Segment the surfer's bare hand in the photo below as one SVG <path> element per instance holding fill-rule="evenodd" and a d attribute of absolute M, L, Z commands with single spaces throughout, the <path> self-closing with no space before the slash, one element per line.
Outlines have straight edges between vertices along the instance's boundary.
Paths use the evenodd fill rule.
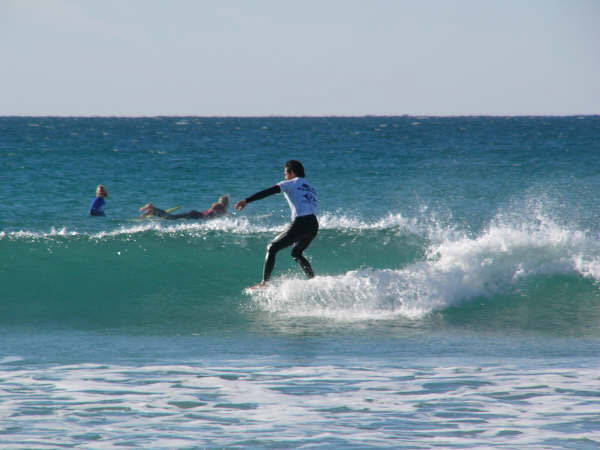
<path fill-rule="evenodd" d="M 237 211 L 241 211 L 242 210 L 246 207 L 247 203 L 245 200 L 240 200 L 235 204 L 235 208 Z"/>

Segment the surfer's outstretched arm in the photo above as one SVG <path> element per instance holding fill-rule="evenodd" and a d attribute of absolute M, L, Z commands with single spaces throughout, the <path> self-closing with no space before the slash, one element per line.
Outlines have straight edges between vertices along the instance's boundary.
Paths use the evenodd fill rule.
<path fill-rule="evenodd" d="M 281 192 L 279 185 L 274 185 L 274 186 L 258 192 L 247 198 L 243 200 L 238 201 L 235 205 L 235 209 L 239 211 L 243 210 L 246 206 L 249 203 Z"/>

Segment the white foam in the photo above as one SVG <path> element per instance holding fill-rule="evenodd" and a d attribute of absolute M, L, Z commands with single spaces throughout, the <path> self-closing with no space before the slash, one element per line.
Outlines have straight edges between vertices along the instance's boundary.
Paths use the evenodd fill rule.
<path fill-rule="evenodd" d="M 24 360 L 24 358 L 19 356 L 8 356 L 0 358 L 0 364 L 8 364 Z"/>
<path fill-rule="evenodd" d="M 23 448 L 23 441 L 36 448 L 76 447 L 95 448 L 114 448 L 126 446 L 161 448 L 181 448 L 196 445 L 212 447 L 238 447 L 249 442 L 295 446 L 322 446 L 333 441 L 344 447 L 398 446 L 398 442 L 418 441 L 424 447 L 489 448 L 506 446 L 506 437 L 498 436 L 500 430 L 513 430 L 510 441 L 514 448 L 545 448 L 549 439 L 562 443 L 566 438 L 593 443 L 595 422 L 598 390 L 596 361 L 574 368 L 543 360 L 510 362 L 484 361 L 472 366 L 450 358 L 419 358 L 407 364 L 391 364 L 387 361 L 365 356 L 357 361 L 350 358 L 342 364 L 319 364 L 319 360 L 294 364 L 281 357 L 216 362 L 203 360 L 179 364 L 100 365 L 96 364 L 54 365 L 0 369 L 0 374 L 6 387 L 1 411 L 3 448 Z M 427 433 L 423 434 L 417 423 L 427 423 Z M 409 430 L 401 436 L 397 430 Z"/>
<path fill-rule="evenodd" d="M 265 288 L 249 292 L 263 310 L 295 316 L 321 317 L 345 321 L 373 319 L 389 319 L 399 316 L 418 318 L 428 312 L 415 302 L 408 301 L 407 295 L 410 290 L 400 271 L 386 269 L 382 270 L 366 270 L 350 271 L 340 276 L 320 276 L 308 281 L 297 279 L 276 279 Z"/>
<path fill-rule="evenodd" d="M 77 236 L 82 234 L 76 231 L 71 231 L 64 227 L 61 228 L 51 227 L 50 231 L 46 232 L 40 232 L 24 230 L 21 230 L 13 232 L 6 232 L 4 231 L 0 232 L 0 239 L 37 239 L 50 238 L 58 236 L 66 237 L 71 236 Z"/>
<path fill-rule="evenodd" d="M 362 230 L 380 230 L 392 228 L 405 228 L 413 230 L 417 228 L 417 220 L 405 218 L 401 213 L 391 213 L 381 218 L 371 221 L 367 221 L 359 217 L 333 213 L 325 213 L 319 216 L 319 223 L 320 229 Z"/>
<path fill-rule="evenodd" d="M 87 232 L 70 230 L 65 227 L 60 228 L 52 227 L 48 232 L 23 230 L 8 232 L 4 231 L 0 232 L 0 239 L 46 239 L 56 237 L 65 237 L 86 236 L 92 239 L 100 239 L 148 232 L 152 231 L 162 234 L 188 233 L 192 234 L 209 231 L 220 231 L 238 234 L 248 234 L 270 232 L 277 232 L 283 230 L 286 224 L 274 225 L 267 224 L 262 220 L 256 221 L 244 216 L 229 216 L 205 221 L 182 221 L 152 220 L 142 221 L 120 226 L 111 230 L 106 230 L 91 233 Z"/>
<path fill-rule="evenodd" d="M 535 222 L 513 225 L 496 220 L 478 236 L 458 235 L 455 230 L 444 234 L 429 227 L 432 239 L 426 259 L 400 268 L 353 270 L 341 275 L 317 277 L 309 281 L 285 278 L 276 279 L 265 289 L 250 292 L 255 302 L 264 310 L 294 316 L 324 317 L 339 320 L 387 319 L 399 316 L 418 320 L 433 311 L 455 306 L 481 296 L 487 297 L 510 290 L 526 277 L 569 273 L 600 280 L 600 245 L 585 232 L 561 226 L 549 219 L 539 217 Z"/>
<path fill-rule="evenodd" d="M 278 220 L 270 215 L 256 216 L 249 216 L 237 214 L 205 221 L 197 221 L 141 220 L 121 225 L 113 229 L 96 232 L 90 232 L 71 230 L 66 227 L 52 227 L 49 232 L 24 230 L 11 232 L 0 231 L 0 239 L 43 239 L 55 237 L 87 236 L 93 239 L 100 239 L 153 231 L 160 234 L 172 234 L 183 233 L 196 234 L 208 231 L 221 231 L 229 233 L 243 235 L 263 233 L 279 233 L 288 225 L 287 219 Z M 367 221 L 356 216 L 333 213 L 325 213 L 319 216 L 320 228 L 325 229 L 354 231 L 381 230 L 396 228 L 406 229 L 412 232 L 422 234 L 421 226 L 415 218 L 406 218 L 399 213 L 392 213 L 372 221 Z"/>

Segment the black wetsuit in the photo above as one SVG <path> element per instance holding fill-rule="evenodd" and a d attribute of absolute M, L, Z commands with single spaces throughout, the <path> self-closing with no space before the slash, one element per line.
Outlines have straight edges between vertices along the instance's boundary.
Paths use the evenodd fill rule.
<path fill-rule="evenodd" d="M 318 233 L 319 224 L 315 213 L 317 205 L 316 191 L 304 180 L 297 178 L 291 181 L 302 181 L 292 188 L 301 191 L 301 195 L 285 195 L 290 204 L 293 216 L 292 221 L 286 229 L 268 244 L 263 271 L 263 282 L 268 282 L 275 264 L 276 254 L 282 249 L 293 245 L 291 253 L 292 258 L 297 262 L 308 278 L 314 277 L 314 273 L 309 262 L 302 254 Z M 286 189 L 283 194 L 289 194 L 287 187 L 290 183 L 283 182 L 259 192 L 244 200 L 249 203 L 283 191 L 280 185 L 284 185 Z M 294 216 L 297 212 L 309 214 Z M 304 202 L 304 205 L 299 205 L 299 201 Z"/>
<path fill-rule="evenodd" d="M 192 210 L 184 213 L 176 214 L 171 214 L 159 208 L 153 207 L 151 210 L 151 214 L 155 216 L 170 220 L 183 219 L 207 219 L 221 216 L 226 214 L 226 211 L 221 209 L 211 209 L 203 211 Z"/>
<path fill-rule="evenodd" d="M 210 210 L 202 211 L 192 210 L 188 212 L 179 214 L 170 214 L 164 218 L 173 220 L 182 218 L 191 219 L 206 219 L 220 216 L 225 214 L 225 211 L 209 209 Z"/>
<path fill-rule="evenodd" d="M 308 260 L 302 254 L 317 234 L 319 227 L 317 217 L 313 214 L 305 216 L 301 216 L 294 219 L 284 232 L 283 232 L 270 242 L 267 249 L 263 272 L 263 282 L 269 281 L 275 262 L 275 258 L 278 251 L 292 245 L 291 256 L 300 266 L 308 278 L 314 277 L 314 273 Z"/>

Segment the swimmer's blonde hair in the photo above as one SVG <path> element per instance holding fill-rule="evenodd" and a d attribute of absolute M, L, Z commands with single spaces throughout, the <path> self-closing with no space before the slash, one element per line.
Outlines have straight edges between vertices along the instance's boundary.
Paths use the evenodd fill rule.
<path fill-rule="evenodd" d="M 220 209 L 224 211 L 228 208 L 229 203 L 229 199 L 228 195 L 222 195 L 218 200 L 218 202 L 216 202 L 211 205 L 211 209 Z"/>

